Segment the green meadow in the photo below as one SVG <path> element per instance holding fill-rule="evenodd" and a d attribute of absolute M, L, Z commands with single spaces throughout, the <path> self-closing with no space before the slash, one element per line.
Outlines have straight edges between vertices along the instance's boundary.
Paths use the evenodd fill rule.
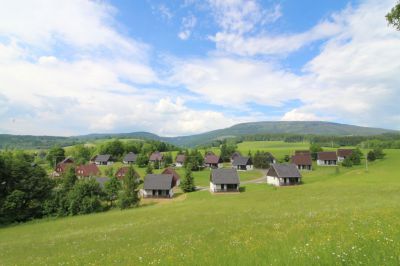
<path fill-rule="evenodd" d="M 36 221 L 0 229 L 0 265 L 54 264 L 91 265 L 146 265 L 150 264 L 173 265 L 362 265 L 400 265 L 400 257 L 400 150 L 385 150 L 386 158 L 370 164 L 367 172 L 364 164 L 347 169 L 340 167 L 319 167 L 303 174 L 303 184 L 298 186 L 276 188 L 263 184 L 242 184 L 241 193 L 212 195 L 207 190 L 186 194 L 179 193 L 173 200 L 144 200 L 141 207 L 125 211 L 115 210 L 98 214 Z M 239 143 L 239 150 L 246 155 L 249 150 L 268 150 L 279 158 L 297 149 L 308 149 L 308 144 L 287 144 L 271 142 Z M 208 185 L 209 171 L 205 170 L 194 174 L 198 185 Z M 241 181 L 259 178 L 264 174 L 258 170 L 241 174 Z M 144 169 L 138 169 L 143 177 Z"/>

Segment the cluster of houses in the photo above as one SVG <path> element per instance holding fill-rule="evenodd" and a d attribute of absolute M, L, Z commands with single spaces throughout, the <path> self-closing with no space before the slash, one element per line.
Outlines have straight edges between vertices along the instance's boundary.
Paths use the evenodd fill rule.
<path fill-rule="evenodd" d="M 240 180 L 238 171 L 245 171 L 253 169 L 253 163 L 251 157 L 241 155 L 240 153 L 236 152 L 231 156 L 231 168 L 223 168 L 222 158 L 211 152 L 205 154 L 204 162 L 204 166 L 211 168 L 210 177 L 210 192 L 239 192 Z M 281 164 L 276 162 L 272 154 L 268 154 L 270 166 L 266 173 L 267 178 L 267 183 L 276 186 L 300 185 L 302 176 L 301 171 L 308 170 L 312 170 L 312 157 L 310 151 L 306 150 L 298 150 L 292 155 L 289 163 Z M 149 174 L 144 177 L 143 188 L 140 193 L 142 197 L 160 197 L 171 198 L 174 194 L 174 188 L 180 184 L 180 176 L 172 167 L 168 167 L 160 174 Z M 103 186 L 108 178 L 100 177 L 101 173 L 98 165 L 111 165 L 114 163 L 110 155 L 95 155 L 89 164 L 79 165 L 75 167 L 75 172 L 78 178 L 94 178 Z M 344 160 L 352 154 L 352 149 L 339 149 L 336 151 L 318 152 L 317 157 L 317 165 L 322 166 L 333 166 Z M 64 173 L 71 166 L 76 166 L 72 157 L 68 157 L 56 165 L 54 176 L 59 176 Z M 149 160 L 151 163 L 164 161 L 163 154 L 159 152 L 155 152 L 150 155 Z M 124 156 L 123 161 L 124 164 L 132 164 L 136 162 L 137 155 L 133 153 L 129 153 Z M 115 175 L 118 179 L 123 180 L 129 169 L 129 166 L 123 166 L 118 169 Z M 175 167 L 183 167 L 186 157 L 182 154 L 176 155 Z M 136 178 L 141 178 L 138 174 Z"/>

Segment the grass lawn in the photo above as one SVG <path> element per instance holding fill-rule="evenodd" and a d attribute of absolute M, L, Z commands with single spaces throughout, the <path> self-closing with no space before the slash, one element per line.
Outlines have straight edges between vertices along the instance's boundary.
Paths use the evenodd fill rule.
<path fill-rule="evenodd" d="M 400 159 L 400 150 L 386 150 L 387 158 L 370 164 L 368 172 L 361 166 L 336 171 L 334 167 L 317 167 L 315 171 L 304 173 L 304 184 L 299 186 L 276 188 L 263 184 L 246 184 L 244 193 L 213 195 L 206 191 L 180 195 L 174 200 L 148 203 L 143 207 L 125 211 L 114 210 L 109 212 L 90 215 L 38 221 L 0 229 L 0 265 L 50 264 L 110 265 L 117 264 L 129 265 L 152 264 L 175 265 L 356 265 L 400 265 L 400 173 L 398 166 Z M 208 170 L 197 173 L 196 182 L 208 184 Z M 301 148 L 282 147 L 278 154 L 283 154 L 289 150 Z M 242 182 L 247 176 L 253 176 L 252 172 L 241 172 Z M 261 172 L 254 171 L 255 176 Z"/>

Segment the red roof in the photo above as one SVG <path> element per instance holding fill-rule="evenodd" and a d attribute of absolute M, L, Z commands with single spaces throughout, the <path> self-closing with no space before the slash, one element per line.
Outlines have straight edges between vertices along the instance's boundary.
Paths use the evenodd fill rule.
<path fill-rule="evenodd" d="M 296 156 L 298 154 L 310 154 L 310 151 L 308 150 L 296 150 L 295 152 Z"/>
<path fill-rule="evenodd" d="M 122 167 L 118 169 L 115 175 L 118 179 L 123 179 L 128 171 L 129 169 L 129 167 Z"/>
<path fill-rule="evenodd" d="M 337 160 L 337 157 L 336 152 L 318 152 L 318 160 Z"/>
<path fill-rule="evenodd" d="M 76 167 L 76 172 L 77 176 L 88 177 L 92 176 L 96 176 L 100 174 L 100 171 L 96 164 L 87 164 L 85 165 L 81 165 Z"/>
<path fill-rule="evenodd" d="M 312 159 L 310 154 L 300 153 L 299 154 L 293 155 L 291 159 L 291 163 L 298 165 L 312 165 Z"/>
<path fill-rule="evenodd" d="M 337 155 L 340 157 L 346 157 L 350 156 L 353 152 L 353 150 L 351 149 L 338 149 L 337 151 Z"/>
<path fill-rule="evenodd" d="M 209 154 L 207 155 L 206 156 L 204 162 L 206 164 L 217 164 L 221 162 L 220 159 L 220 157 L 213 154 Z"/>
<path fill-rule="evenodd" d="M 162 173 L 163 174 L 171 174 L 173 175 L 172 184 L 174 186 L 176 186 L 177 183 L 180 178 L 179 174 L 173 169 L 169 167 L 165 169 Z"/>
<path fill-rule="evenodd" d="M 58 163 L 55 170 L 56 172 L 61 174 L 66 172 L 66 171 L 69 167 L 73 166 L 73 163 Z"/>

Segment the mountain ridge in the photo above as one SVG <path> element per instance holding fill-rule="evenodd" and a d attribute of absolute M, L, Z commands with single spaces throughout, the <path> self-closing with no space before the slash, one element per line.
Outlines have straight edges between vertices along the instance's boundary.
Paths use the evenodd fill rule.
<path fill-rule="evenodd" d="M 358 126 L 353 125 L 322 121 L 263 121 L 259 122 L 249 122 L 237 124 L 230 127 L 214 130 L 202 133 L 185 136 L 167 137 L 160 136 L 149 132 L 141 131 L 126 133 L 95 133 L 68 137 L 48 136 L 16 135 L 4 134 L 0 134 L 0 148 L 10 147 L 12 148 L 43 147 L 48 147 L 55 144 L 65 145 L 65 146 L 92 140 L 108 138 L 132 138 L 156 140 L 170 143 L 178 146 L 187 147 L 192 147 L 206 144 L 214 140 L 219 139 L 248 135 L 263 134 L 289 134 L 339 136 L 367 136 L 378 135 L 386 133 L 400 133 L 398 130 Z"/>

